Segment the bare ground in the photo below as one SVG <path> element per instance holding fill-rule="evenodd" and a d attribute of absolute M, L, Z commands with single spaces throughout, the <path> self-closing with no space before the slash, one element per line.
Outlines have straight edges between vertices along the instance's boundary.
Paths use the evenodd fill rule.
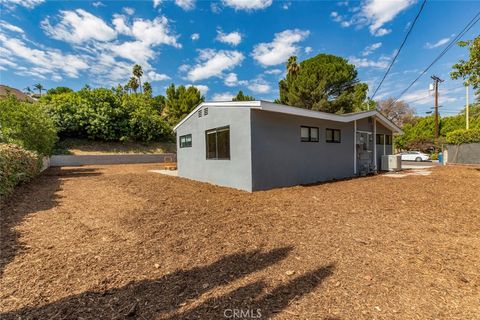
<path fill-rule="evenodd" d="M 234 310 L 241 310 L 245 319 L 324 319 L 478 319 L 480 312 L 480 169 L 459 167 L 439 167 L 431 169 L 432 175 L 392 178 L 380 175 L 337 182 L 257 192 L 253 194 L 148 172 L 159 167 L 154 165 L 118 165 L 74 168 L 52 168 L 31 183 L 20 187 L 1 210 L 0 319 L 204 319 L 232 319 Z"/>

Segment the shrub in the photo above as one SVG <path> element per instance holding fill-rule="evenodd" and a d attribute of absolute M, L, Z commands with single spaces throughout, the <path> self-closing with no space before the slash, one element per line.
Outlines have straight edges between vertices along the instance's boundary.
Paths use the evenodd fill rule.
<path fill-rule="evenodd" d="M 39 104 L 35 104 L 18 101 L 14 96 L 10 96 L 0 102 L 0 142 L 17 144 L 29 150 L 37 152 L 44 155 L 50 155 L 57 139 L 56 131 L 53 122 L 40 106 Z"/>
<path fill-rule="evenodd" d="M 480 143 L 480 129 L 470 129 L 468 130 L 464 129 L 459 129 L 461 130 L 456 130 L 451 132 L 447 134 L 446 141 L 447 143 L 451 144 L 455 144 L 476 143 Z"/>
<path fill-rule="evenodd" d="M 4 200 L 9 195 L 10 195 L 16 185 L 20 183 L 28 181 L 39 173 L 41 166 L 41 157 L 35 152 L 28 151 L 21 147 L 13 144 L 8 144 L 0 143 L 0 202 Z"/>

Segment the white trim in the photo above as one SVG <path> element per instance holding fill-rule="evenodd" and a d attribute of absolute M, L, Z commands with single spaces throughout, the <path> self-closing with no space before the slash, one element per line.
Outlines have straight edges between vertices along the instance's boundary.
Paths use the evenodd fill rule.
<path fill-rule="evenodd" d="M 373 121 L 373 153 L 374 169 L 377 170 L 377 157 L 376 140 L 376 118 L 374 118 Z"/>
<path fill-rule="evenodd" d="M 357 169 L 356 165 L 357 159 L 357 148 L 356 143 L 357 125 L 356 120 L 353 121 L 354 125 L 354 140 L 353 138 L 354 146 L 354 153 L 353 151 L 354 159 L 354 175 L 358 174 L 357 173 Z"/>
<path fill-rule="evenodd" d="M 292 115 L 299 116 L 321 119 L 346 123 L 365 118 L 374 117 L 378 119 L 385 127 L 389 128 L 392 132 L 403 133 L 402 130 L 384 116 L 377 110 L 373 110 L 339 115 L 335 114 L 322 112 L 301 108 L 288 106 L 265 101 L 228 101 L 226 102 L 205 102 L 200 104 L 174 127 L 174 131 L 202 107 L 244 107 L 257 109 L 270 112 L 275 112 Z"/>

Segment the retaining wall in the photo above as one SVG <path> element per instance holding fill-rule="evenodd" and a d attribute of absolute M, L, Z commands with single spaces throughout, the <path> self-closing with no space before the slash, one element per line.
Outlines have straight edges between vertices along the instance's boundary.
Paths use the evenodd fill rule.
<path fill-rule="evenodd" d="M 148 163 L 176 162 L 176 154 L 172 153 L 167 153 L 163 154 L 126 154 L 92 155 L 55 155 L 50 158 L 50 166 L 70 166 L 93 165 L 123 164 Z"/>

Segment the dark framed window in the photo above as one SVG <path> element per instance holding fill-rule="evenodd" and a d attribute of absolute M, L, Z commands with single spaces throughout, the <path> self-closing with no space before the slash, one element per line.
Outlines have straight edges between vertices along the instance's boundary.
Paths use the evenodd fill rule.
<path fill-rule="evenodd" d="M 328 129 L 327 127 L 326 132 L 326 142 L 329 143 L 340 143 L 341 141 L 341 130 L 339 129 Z"/>
<path fill-rule="evenodd" d="M 390 135 L 385 135 L 385 144 L 388 145 L 392 145 L 392 136 Z"/>
<path fill-rule="evenodd" d="M 301 141 L 304 142 L 318 142 L 319 140 L 319 128 L 317 127 L 315 127 L 301 126 Z"/>
<path fill-rule="evenodd" d="M 385 135 L 383 134 L 376 134 L 376 144 L 383 145 L 385 140 Z"/>
<path fill-rule="evenodd" d="M 217 128 L 205 131 L 206 141 L 206 159 L 219 160 L 230 160 L 230 130 L 229 125 L 225 127 Z"/>
<path fill-rule="evenodd" d="M 179 137 L 179 142 L 180 148 L 191 147 L 192 145 L 192 135 L 190 134 L 186 134 L 188 135 L 183 135 Z"/>

